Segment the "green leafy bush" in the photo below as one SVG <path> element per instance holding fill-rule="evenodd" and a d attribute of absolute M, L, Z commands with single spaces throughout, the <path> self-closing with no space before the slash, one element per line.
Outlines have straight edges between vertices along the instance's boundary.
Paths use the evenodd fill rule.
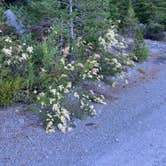
<path fill-rule="evenodd" d="M 17 100 L 17 96 L 20 91 L 22 87 L 22 80 L 19 76 L 14 79 L 11 75 L 10 77 L 10 74 L 8 70 L 4 70 L 0 72 L 0 106 L 7 106 L 11 104 Z"/>
<path fill-rule="evenodd" d="M 149 55 L 148 51 L 145 45 L 144 39 L 142 33 L 139 31 L 138 30 L 136 35 L 135 42 L 135 47 L 133 51 L 135 56 L 136 56 L 137 60 L 138 61 L 142 61 L 146 59 Z"/>

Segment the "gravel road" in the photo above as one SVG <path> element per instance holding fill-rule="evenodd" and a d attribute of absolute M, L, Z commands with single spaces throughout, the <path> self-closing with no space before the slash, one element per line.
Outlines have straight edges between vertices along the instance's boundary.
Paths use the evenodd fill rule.
<path fill-rule="evenodd" d="M 96 105 L 97 111 L 98 113 L 96 117 L 91 118 L 81 121 L 77 120 L 77 127 L 72 132 L 65 134 L 58 132 L 51 134 L 46 134 L 41 126 L 38 118 L 30 112 L 24 112 L 22 106 L 14 106 L 6 109 L 0 110 L 0 166 L 166 166 L 166 51 L 166 43 L 157 42 L 148 40 L 145 42 L 154 56 L 149 58 L 147 61 L 136 66 L 138 68 L 146 69 L 146 73 L 139 74 L 138 77 L 134 76 L 135 80 L 127 85 L 119 86 L 113 89 L 108 89 L 107 93 L 110 93 L 110 97 L 107 105 Z M 131 77 L 135 70 L 133 69 L 130 73 L 129 77 Z"/>

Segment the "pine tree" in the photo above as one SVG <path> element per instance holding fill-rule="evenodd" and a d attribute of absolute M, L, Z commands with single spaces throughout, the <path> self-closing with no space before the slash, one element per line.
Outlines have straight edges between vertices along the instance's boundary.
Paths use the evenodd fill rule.
<path fill-rule="evenodd" d="M 134 38 L 135 36 L 136 31 L 137 27 L 138 21 L 135 15 L 135 14 L 131 0 L 130 0 L 128 6 L 127 14 L 125 18 L 124 17 L 123 30 L 124 34 L 128 36 L 129 37 Z"/>
<path fill-rule="evenodd" d="M 109 5 L 110 18 L 114 21 L 118 20 L 119 18 L 120 20 L 120 12 L 118 4 L 118 1 L 116 0 L 110 0 Z"/>
<path fill-rule="evenodd" d="M 115 20 L 120 20 L 122 24 L 120 25 L 122 28 L 123 24 L 128 8 L 129 0 L 123 0 L 119 1 L 115 0 L 110 0 L 109 6 L 110 8 L 110 18 L 111 16 L 112 20 L 117 21 Z"/>
<path fill-rule="evenodd" d="M 149 20 L 151 16 L 153 11 L 152 11 L 150 7 L 152 4 L 153 3 L 149 0 L 133 0 L 134 7 L 136 14 L 136 16 L 140 19 L 138 20 L 142 23 L 148 23 Z"/>
<path fill-rule="evenodd" d="M 162 22 L 164 23 L 166 19 L 166 1 L 162 0 L 133 0 L 134 7 L 136 14 L 136 16 L 140 19 L 138 20 L 142 23 L 147 24 L 153 20 L 153 22 Z"/>
<path fill-rule="evenodd" d="M 76 9 L 77 9 L 76 13 L 75 22 L 75 26 L 77 26 L 77 33 L 78 35 L 82 34 L 84 38 L 85 39 L 90 41 L 91 42 L 97 40 L 98 40 L 98 38 L 97 36 L 104 31 L 105 27 L 107 27 L 108 23 L 109 23 L 107 19 L 109 17 L 108 13 L 109 7 L 108 9 L 109 1 L 107 0 L 98 0 L 94 1 L 88 0 L 80 0 L 76 2 Z"/>

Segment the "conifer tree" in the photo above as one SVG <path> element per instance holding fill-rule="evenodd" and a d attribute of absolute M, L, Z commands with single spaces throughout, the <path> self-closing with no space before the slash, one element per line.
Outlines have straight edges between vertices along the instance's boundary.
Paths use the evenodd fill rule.
<path fill-rule="evenodd" d="M 137 30 L 137 31 L 135 39 L 135 44 L 134 53 L 135 57 L 136 55 L 137 61 L 141 61 L 145 60 L 148 56 L 148 51 L 145 45 L 144 39 L 142 34 L 140 30 Z"/>
<path fill-rule="evenodd" d="M 128 8 L 126 17 L 124 18 L 123 29 L 124 34 L 128 36 L 129 37 L 130 37 L 134 38 L 135 36 L 136 31 L 138 22 L 137 18 L 136 18 L 132 3 L 132 2 L 133 1 L 129 0 Z"/>
<path fill-rule="evenodd" d="M 166 18 L 166 1 L 162 0 L 133 0 L 134 10 L 135 8 L 136 15 L 139 19 L 140 22 L 146 24 L 152 21 L 153 20 L 155 22 L 164 22 L 164 21 Z"/>

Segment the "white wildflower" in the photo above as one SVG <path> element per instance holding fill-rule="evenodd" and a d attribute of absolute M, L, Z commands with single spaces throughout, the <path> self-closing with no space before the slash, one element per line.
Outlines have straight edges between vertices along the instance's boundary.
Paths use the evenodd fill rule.
<path fill-rule="evenodd" d="M 65 74 L 62 74 L 61 77 L 64 78 L 69 77 Z"/>
<path fill-rule="evenodd" d="M 42 91 L 39 95 L 40 97 L 44 97 L 45 95 L 44 91 L 43 93 Z"/>
<path fill-rule="evenodd" d="M 92 110 L 94 110 L 94 106 L 92 104 L 89 108 Z"/>
<path fill-rule="evenodd" d="M 112 85 L 113 89 L 116 85 L 116 82 L 113 82 Z"/>
<path fill-rule="evenodd" d="M 45 103 L 43 102 L 41 102 L 41 106 L 44 107 L 45 105 Z"/>
<path fill-rule="evenodd" d="M 43 72 L 45 72 L 47 71 L 43 68 L 41 68 L 42 73 Z"/>
<path fill-rule="evenodd" d="M 28 58 L 28 54 L 24 53 L 22 55 L 23 60 L 26 60 Z"/>
<path fill-rule="evenodd" d="M 63 124 L 66 124 L 66 118 L 64 116 L 60 116 L 60 119 Z"/>
<path fill-rule="evenodd" d="M 59 130 L 65 133 L 66 131 L 66 127 L 63 126 L 63 124 L 59 123 L 57 126 Z"/>
<path fill-rule="evenodd" d="M 116 64 L 117 62 L 118 64 L 118 60 L 114 58 L 113 57 L 112 62 Z"/>
<path fill-rule="evenodd" d="M 76 93 L 75 91 L 74 96 L 75 97 L 79 99 L 80 97 L 77 91 Z"/>
<path fill-rule="evenodd" d="M 94 57 L 96 59 L 100 59 L 101 57 L 99 54 L 95 54 Z"/>
<path fill-rule="evenodd" d="M 69 88 L 73 87 L 72 86 L 72 82 L 68 82 L 66 87 Z"/>
<path fill-rule="evenodd" d="M 53 104 L 52 109 L 54 111 L 58 111 L 59 109 L 59 105 L 57 104 Z"/>
<path fill-rule="evenodd" d="M 94 116 L 97 114 L 95 109 L 94 108 L 91 112 L 91 115 Z"/>
<path fill-rule="evenodd" d="M 50 92 L 54 95 L 56 95 L 57 91 L 56 89 L 50 89 Z"/>
<path fill-rule="evenodd" d="M 54 98 L 50 98 L 49 101 L 50 104 L 52 105 L 55 100 Z"/>
<path fill-rule="evenodd" d="M 68 89 L 64 89 L 64 93 L 67 93 L 65 94 L 69 93 L 69 90 Z"/>
<path fill-rule="evenodd" d="M 67 57 L 68 53 L 69 55 L 69 50 L 70 48 L 69 47 L 65 47 L 62 51 L 63 52 L 63 56 L 66 57 Z"/>
<path fill-rule="evenodd" d="M 118 62 L 116 65 L 117 68 L 122 68 L 122 65 Z"/>
<path fill-rule="evenodd" d="M 12 41 L 10 37 L 7 37 L 5 40 L 5 42 L 10 43 L 12 43 Z"/>
<path fill-rule="evenodd" d="M 32 46 L 28 46 L 26 50 L 27 50 L 28 53 L 33 53 L 33 47 Z"/>
<path fill-rule="evenodd" d="M 64 88 L 64 86 L 63 85 L 59 85 L 58 87 L 61 92 Z"/>
<path fill-rule="evenodd" d="M 11 56 L 12 54 L 12 50 L 11 49 L 3 48 L 2 51 L 5 55 L 7 55 Z"/>
<path fill-rule="evenodd" d="M 85 66 L 81 63 L 78 63 L 77 66 L 83 68 Z"/>
<path fill-rule="evenodd" d="M 70 132 L 74 129 L 72 127 L 68 127 L 67 130 L 69 132 Z"/>
<path fill-rule="evenodd" d="M 33 93 L 36 94 L 37 94 L 37 90 L 34 90 Z"/>
<path fill-rule="evenodd" d="M 129 83 L 127 79 L 125 80 L 125 84 L 128 84 Z"/>
<path fill-rule="evenodd" d="M 65 64 L 65 59 L 63 58 L 61 58 L 60 61 L 64 66 Z"/>

